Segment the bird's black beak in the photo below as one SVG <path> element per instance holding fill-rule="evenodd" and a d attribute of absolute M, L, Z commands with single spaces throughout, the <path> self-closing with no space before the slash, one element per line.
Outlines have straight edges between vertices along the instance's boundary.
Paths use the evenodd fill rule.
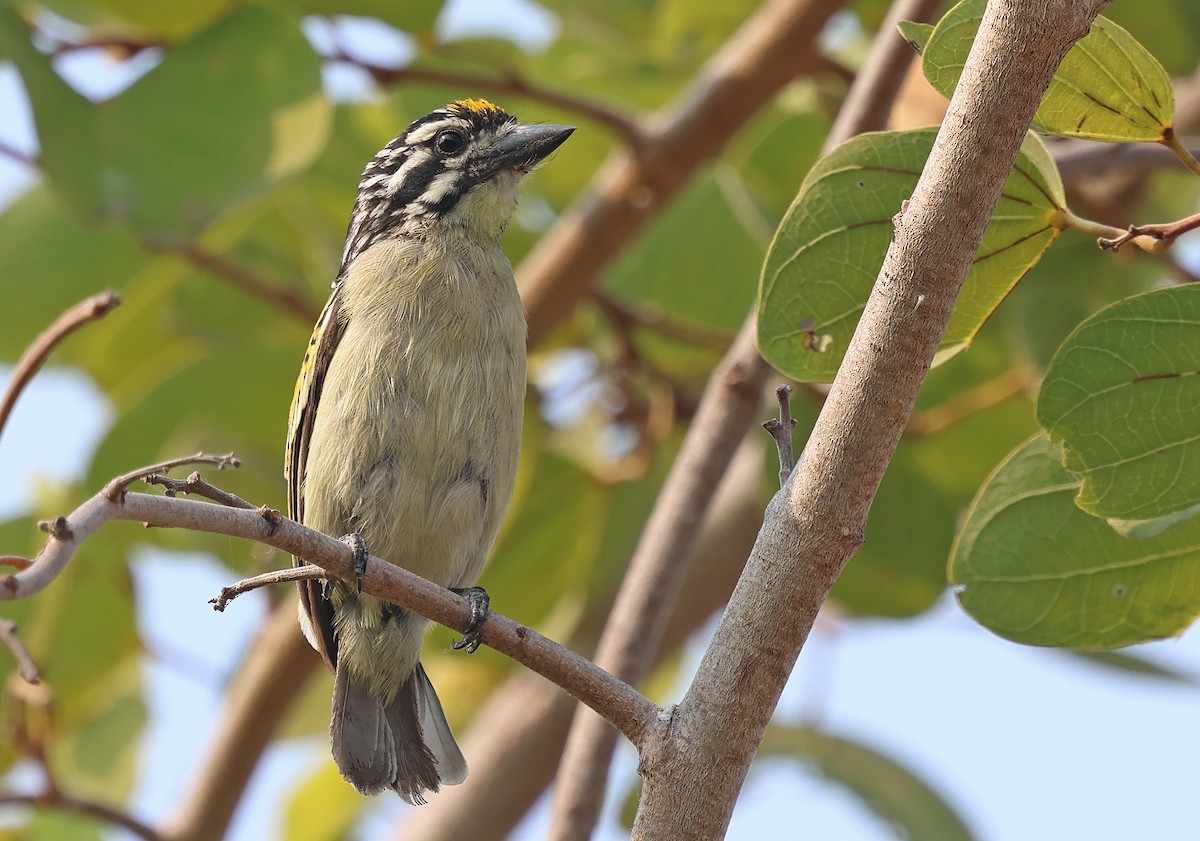
<path fill-rule="evenodd" d="M 575 130 L 574 126 L 533 124 L 529 125 L 518 125 L 494 144 L 480 163 L 478 178 L 485 180 L 505 169 L 515 169 L 527 171 L 557 149 Z"/>

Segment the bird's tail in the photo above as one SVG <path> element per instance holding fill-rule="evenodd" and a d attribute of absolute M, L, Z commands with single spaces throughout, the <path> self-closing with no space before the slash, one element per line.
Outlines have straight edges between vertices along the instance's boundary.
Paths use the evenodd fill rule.
<path fill-rule="evenodd" d="M 438 791 L 440 784 L 460 784 L 468 774 L 466 762 L 449 727 L 437 696 L 420 663 L 386 707 L 369 694 L 367 682 L 339 662 L 335 678 L 331 730 L 332 753 L 342 776 L 364 795 L 375 795 L 390 788 L 410 804 L 423 804 L 425 791 Z"/>

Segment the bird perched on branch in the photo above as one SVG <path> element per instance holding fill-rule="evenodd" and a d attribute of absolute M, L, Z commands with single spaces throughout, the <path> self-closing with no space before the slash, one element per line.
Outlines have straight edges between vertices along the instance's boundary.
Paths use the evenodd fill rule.
<path fill-rule="evenodd" d="M 525 387 L 526 323 L 511 267 L 501 248 L 502 235 L 515 208 L 521 179 L 572 134 L 569 125 L 521 125 L 501 108 L 480 99 L 457 101 L 417 120 L 379 152 L 363 171 L 334 290 L 316 325 L 298 379 L 289 421 L 285 470 L 291 518 L 350 544 L 360 585 L 301 583 L 300 622 L 305 636 L 335 672 L 331 733 L 332 753 L 344 778 L 366 795 L 391 789 L 410 803 L 423 803 L 424 793 L 464 781 L 468 768 L 419 659 L 427 619 L 360 592 L 368 552 L 469 597 L 473 622 L 456 648 L 476 649 L 488 598 L 475 584 L 511 499 L 517 466 Z"/>

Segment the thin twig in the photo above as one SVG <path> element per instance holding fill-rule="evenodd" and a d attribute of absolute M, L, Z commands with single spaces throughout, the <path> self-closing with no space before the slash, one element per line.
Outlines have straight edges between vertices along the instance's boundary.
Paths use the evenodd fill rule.
<path fill-rule="evenodd" d="M 17 662 L 19 675 L 28 683 L 36 685 L 41 682 L 40 670 L 18 634 L 17 624 L 10 620 L 0 618 L 0 639 L 12 652 Z"/>
<path fill-rule="evenodd" d="M 239 508 L 255 508 L 255 506 L 238 496 L 217 487 L 204 480 L 198 471 L 194 471 L 182 480 L 155 473 L 151 473 L 140 477 L 145 484 L 162 486 L 166 496 L 173 497 L 181 493 L 200 496 L 225 506 Z"/>
<path fill-rule="evenodd" d="M 1119 251 L 1121 246 L 1136 238 L 1149 238 L 1152 246 L 1139 245 L 1146 250 L 1157 252 L 1169 247 L 1179 236 L 1200 227 L 1200 212 L 1173 222 L 1142 225 L 1131 225 L 1121 236 L 1097 239 L 1100 249 Z"/>
<path fill-rule="evenodd" d="M 40 168 L 40 161 L 35 157 L 23 152 L 4 142 L 0 142 L 0 154 L 24 165 L 35 168 Z"/>
<path fill-rule="evenodd" d="M 611 129 L 628 143 L 641 144 L 643 137 L 642 130 L 637 121 L 620 110 L 568 94 L 547 89 L 530 82 L 514 72 L 491 76 L 416 67 L 390 68 L 379 65 L 351 56 L 341 48 L 324 57 L 328 60 L 353 65 L 365 71 L 381 86 L 407 82 L 429 83 L 462 90 L 487 90 L 523 96 L 576 114 Z"/>
<path fill-rule="evenodd" d="M 330 577 L 328 572 L 320 567 L 311 565 L 289 567 L 271 571 L 245 579 L 224 587 L 217 596 L 208 601 L 217 612 L 223 612 L 230 602 L 244 593 L 281 583 L 314 580 L 326 580 Z"/>
<path fill-rule="evenodd" d="M 601 290 L 593 290 L 590 296 L 610 320 L 616 324 L 640 326 L 679 341 L 723 352 L 727 351 L 734 338 L 731 334 L 672 318 L 651 305 L 632 306 Z"/>
<path fill-rule="evenodd" d="M 16 794 L 0 794 L 0 805 L 23 805 L 40 808 L 56 809 L 95 818 L 127 830 L 145 841 L 166 841 L 166 839 L 153 828 L 123 811 L 96 802 L 54 791 L 49 791 L 41 794 L 20 795 Z"/>
<path fill-rule="evenodd" d="M 306 324 L 315 323 L 320 311 L 304 294 L 280 281 L 272 281 L 261 277 L 255 273 L 220 256 L 207 251 L 194 243 L 186 242 L 180 243 L 146 239 L 141 242 L 147 250 L 174 255 L 240 291 L 257 298 L 295 317 Z"/>
<path fill-rule="evenodd" d="M 20 394 L 54 349 L 69 335 L 82 326 L 105 315 L 121 302 L 117 292 L 110 290 L 90 297 L 67 309 L 44 331 L 34 341 L 26 350 L 13 371 L 11 379 L 0 402 L 0 436 L 20 395 Z"/>
<path fill-rule="evenodd" d="M 218 470 L 240 467 L 240 461 L 233 452 L 221 455 L 206 454 L 201 451 L 192 455 L 156 463 L 122 475 L 110 481 L 101 493 L 114 502 L 127 490 L 128 486 L 139 479 L 145 481 L 147 477 L 162 473 L 175 467 L 197 464 L 214 465 Z"/>
<path fill-rule="evenodd" d="M 779 407 L 779 416 L 763 422 L 762 425 L 774 439 L 777 448 L 779 465 L 779 479 L 781 488 L 785 485 L 795 465 L 793 441 L 793 431 L 797 423 L 790 413 L 790 394 L 793 388 L 785 383 L 776 387 L 776 395 Z"/>

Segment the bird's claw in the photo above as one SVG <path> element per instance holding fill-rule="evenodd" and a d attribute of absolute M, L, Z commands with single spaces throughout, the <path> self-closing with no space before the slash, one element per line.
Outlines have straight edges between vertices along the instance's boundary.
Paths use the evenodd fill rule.
<path fill-rule="evenodd" d="M 362 594 L 362 580 L 368 564 L 369 553 L 366 542 L 361 534 L 354 532 L 343 536 L 339 539 L 352 550 L 352 568 L 357 584 L 357 592 Z"/>
<path fill-rule="evenodd" d="M 469 654 L 475 652 L 481 644 L 480 631 L 490 612 L 490 598 L 485 590 L 479 587 L 471 587 L 460 589 L 453 589 L 456 593 L 467 598 L 471 609 L 471 614 L 462 639 L 452 644 L 453 650 L 462 650 Z"/>

